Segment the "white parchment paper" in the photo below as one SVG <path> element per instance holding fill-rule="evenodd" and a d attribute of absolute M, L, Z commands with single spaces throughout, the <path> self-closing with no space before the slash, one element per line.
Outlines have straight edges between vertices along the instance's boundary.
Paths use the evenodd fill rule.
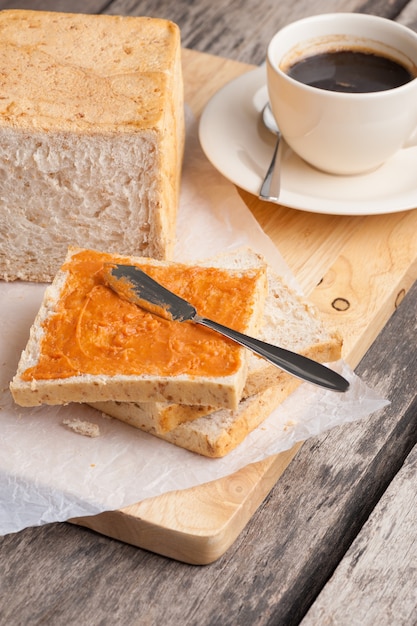
<path fill-rule="evenodd" d="M 351 383 L 348 393 L 338 394 L 304 384 L 234 451 L 223 459 L 208 459 L 173 446 L 114 419 L 108 418 L 90 407 L 76 404 L 60 407 L 40 407 L 24 409 L 13 404 L 8 385 L 16 370 L 21 350 L 25 347 L 30 328 L 41 302 L 45 286 L 25 283 L 0 283 L 0 535 L 15 532 L 26 527 L 114 510 L 169 491 L 189 488 L 230 474 L 249 464 L 290 448 L 298 441 L 302 441 L 343 423 L 359 419 L 384 406 L 387 402 L 370 389 L 342 362 L 335 365 Z M 243 245 L 249 245 L 264 255 L 270 264 L 290 282 L 295 281 L 272 242 L 263 232 L 235 190 L 206 160 L 199 147 L 195 122 L 190 120 L 178 224 L 177 260 L 185 261 L 204 258 Z M 100 425 L 100 436 L 88 439 L 63 427 L 63 420 L 77 418 Z"/>

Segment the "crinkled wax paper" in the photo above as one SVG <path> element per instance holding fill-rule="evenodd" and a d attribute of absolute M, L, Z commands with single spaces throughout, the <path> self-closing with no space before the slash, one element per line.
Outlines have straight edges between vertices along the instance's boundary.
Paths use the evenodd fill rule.
<path fill-rule="evenodd" d="M 1 443 L 0 466 L 0 534 L 15 532 L 26 527 L 114 510 L 169 491 L 188 488 L 231 474 L 246 465 L 292 447 L 296 442 L 305 440 L 337 425 L 361 418 L 387 404 L 371 390 L 341 361 L 336 367 L 352 382 L 349 391 L 342 395 L 304 384 L 234 451 L 223 459 L 208 459 L 173 446 L 114 419 L 107 418 L 91 407 L 75 404 L 59 407 L 20 408 L 13 403 L 8 386 L 16 370 L 20 354 L 26 343 L 30 328 L 41 302 L 45 285 L 22 283 L 0 283 L 0 429 Z M 189 124 L 178 225 L 177 259 L 185 261 L 207 257 L 245 244 L 264 254 L 271 266 L 291 281 L 291 274 L 272 242 L 263 232 L 233 187 L 207 161 L 199 148 L 195 122 Z M 76 418 L 99 424 L 100 437 L 90 438 L 74 433 L 63 425 L 63 420 Z"/>

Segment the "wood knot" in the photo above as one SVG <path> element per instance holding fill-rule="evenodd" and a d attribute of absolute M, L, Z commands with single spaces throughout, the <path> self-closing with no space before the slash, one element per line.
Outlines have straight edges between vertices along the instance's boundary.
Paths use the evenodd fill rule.
<path fill-rule="evenodd" d="M 396 297 L 394 306 L 396 310 L 398 307 L 401 303 L 406 293 L 405 289 L 401 289 L 398 293 Z"/>
<path fill-rule="evenodd" d="M 350 307 L 350 303 L 347 299 L 343 298 L 337 298 L 332 302 L 332 306 L 335 310 L 340 311 L 345 311 L 349 309 Z"/>

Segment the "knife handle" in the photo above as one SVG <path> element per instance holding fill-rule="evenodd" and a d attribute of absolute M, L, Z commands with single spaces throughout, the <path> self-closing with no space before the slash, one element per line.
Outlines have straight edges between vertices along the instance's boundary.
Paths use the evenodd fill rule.
<path fill-rule="evenodd" d="M 220 333 L 252 351 L 287 372 L 297 377 L 317 385 L 336 391 L 345 392 L 349 386 L 349 382 L 343 377 L 324 365 L 313 360 L 288 350 L 272 345 L 229 328 L 211 320 L 199 316 L 195 316 L 193 321 L 212 329 Z"/>

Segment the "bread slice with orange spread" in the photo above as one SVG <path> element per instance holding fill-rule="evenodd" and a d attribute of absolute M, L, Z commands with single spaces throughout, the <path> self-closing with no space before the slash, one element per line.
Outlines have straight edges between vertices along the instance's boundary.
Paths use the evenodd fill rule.
<path fill-rule="evenodd" d="M 271 268 L 267 268 L 268 292 L 265 303 L 262 323 L 257 337 L 264 341 L 304 355 L 322 363 L 327 363 L 338 360 L 341 356 L 342 340 L 338 333 L 327 331 L 316 309 L 283 281 Z M 93 406 L 104 412 L 145 430 L 162 436 L 182 425 L 197 419 L 196 425 L 188 427 L 194 434 L 192 440 L 201 432 L 200 425 L 208 423 L 200 417 L 210 415 L 213 422 L 219 423 L 218 416 L 213 420 L 213 407 L 205 406 L 187 406 L 163 402 L 135 403 L 129 406 L 118 403 L 108 402 Z M 266 418 L 272 404 L 282 401 L 301 382 L 254 353 L 249 353 L 249 364 L 247 377 L 242 396 L 248 400 L 241 404 L 233 422 L 232 432 L 241 431 L 243 427 L 237 427 L 238 422 L 246 420 L 247 429 L 249 433 L 255 421 L 247 415 L 255 410 Z M 245 261 L 249 266 L 258 257 L 251 251 L 245 251 L 244 255 L 237 256 L 228 252 L 207 261 L 211 264 L 225 264 L 232 267 L 238 257 L 241 267 Z M 220 445 L 214 443 L 216 439 L 213 434 L 209 449 L 214 449 Z M 182 439 L 178 434 L 170 436 L 178 441 Z M 204 450 L 205 444 L 200 442 L 197 447 Z M 221 440 L 226 436 L 220 428 Z M 276 387 L 275 392 L 267 391 L 272 387 Z M 184 435 L 187 429 L 183 428 L 180 432 Z M 267 392 L 265 397 L 259 394 Z M 223 419 L 227 413 L 222 412 Z"/>
<path fill-rule="evenodd" d="M 10 386 L 15 402 L 23 406 L 77 402 L 165 402 L 237 409 L 247 377 L 249 351 L 211 330 L 190 322 L 175 322 L 164 320 L 117 296 L 105 283 L 103 268 L 106 263 L 136 264 L 165 286 L 191 302 L 200 314 L 247 334 L 257 334 L 261 325 L 267 291 L 267 272 L 263 258 L 251 252 L 249 265 L 244 251 L 237 252 L 232 264 L 186 265 L 139 257 L 128 257 L 91 250 L 72 248 L 53 282 L 46 290 L 43 302 L 31 330 L 29 341 L 21 357 L 17 372 Z"/>

